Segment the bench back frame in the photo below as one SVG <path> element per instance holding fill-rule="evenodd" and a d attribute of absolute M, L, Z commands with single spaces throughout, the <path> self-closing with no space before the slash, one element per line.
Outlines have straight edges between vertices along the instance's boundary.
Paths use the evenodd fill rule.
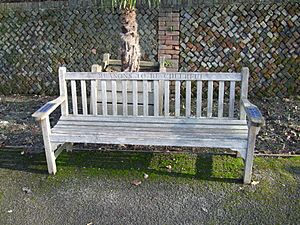
<path fill-rule="evenodd" d="M 248 68 L 242 68 L 241 73 L 235 73 L 229 72 L 225 73 L 213 72 L 137 72 L 133 73 L 125 72 L 67 72 L 65 67 L 59 68 L 59 75 L 60 95 L 68 98 L 68 87 L 67 83 L 70 82 L 70 94 L 72 101 L 72 114 L 76 115 L 80 114 L 87 115 L 99 115 L 97 104 L 98 97 L 97 88 L 97 82 L 101 87 L 101 99 L 102 97 L 101 115 L 106 116 L 138 116 L 193 117 L 222 118 L 227 117 L 232 119 L 238 115 L 235 112 L 236 82 L 240 82 L 239 90 L 240 92 L 240 104 L 242 99 L 247 99 L 248 93 L 248 86 L 249 72 Z M 229 85 L 228 117 L 224 113 L 224 103 L 225 83 Z M 170 112 L 170 102 L 171 98 L 170 93 L 170 86 L 171 82 L 175 82 L 175 90 L 174 107 L 173 112 Z M 112 107 L 112 112 L 108 114 L 107 105 L 107 88 L 109 84 L 111 91 L 110 95 Z M 133 105 L 132 113 L 128 114 L 128 83 L 130 83 L 131 98 Z M 65 102 L 62 106 L 62 114 L 67 116 L 70 112 L 68 102 Z M 239 119 L 246 120 L 246 113 L 240 105 L 239 115 Z M 117 82 L 122 84 L 122 99 L 117 94 Z M 153 101 L 154 113 L 150 116 L 148 107 L 149 101 Z M 153 97 L 149 98 L 149 85 L 153 85 Z M 143 87 L 142 100 L 138 95 L 138 87 Z M 121 101 L 123 106 L 121 112 L 117 109 L 117 102 Z M 207 105 L 203 104 L 204 89 L 207 96 Z M 213 103 L 217 101 L 217 112 L 214 112 Z M 81 103 L 81 113 L 78 109 L 78 102 L 79 98 Z M 87 82 L 90 82 L 90 93 L 87 92 Z M 218 91 L 214 93 L 214 86 L 217 82 Z M 90 98 L 90 111 L 88 108 L 88 98 Z M 192 104 L 192 96 L 194 99 L 195 105 Z M 181 94 L 183 85 L 185 90 Z M 196 91 L 192 92 L 192 85 Z M 203 111 L 204 106 L 206 110 L 205 115 Z M 217 94 L 218 98 L 214 99 Z"/>

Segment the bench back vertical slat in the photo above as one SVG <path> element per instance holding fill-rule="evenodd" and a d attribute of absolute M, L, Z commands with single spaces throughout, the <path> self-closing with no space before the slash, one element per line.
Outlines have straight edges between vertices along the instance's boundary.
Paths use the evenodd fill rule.
<path fill-rule="evenodd" d="M 133 108 L 133 116 L 137 116 L 138 114 L 138 99 L 137 86 L 137 82 L 138 81 L 134 80 L 132 82 L 132 92 Z"/>
<path fill-rule="evenodd" d="M 235 81 L 230 81 L 230 91 L 229 106 L 229 117 L 232 118 L 234 117 L 234 111 L 235 95 Z"/>
<path fill-rule="evenodd" d="M 60 68 L 60 90 L 63 96 L 67 94 L 67 85 L 70 81 L 72 107 L 73 114 L 115 116 L 140 116 L 199 117 L 216 117 L 221 118 L 225 117 L 234 118 L 238 116 L 243 120 L 246 116 L 242 110 L 239 115 L 235 109 L 235 104 L 236 92 L 241 91 L 241 99 L 247 98 L 248 84 L 248 69 L 243 67 L 243 73 L 245 76 L 240 73 L 215 73 L 205 72 L 201 73 L 169 72 L 126 73 L 122 72 L 101 72 L 100 66 L 95 65 L 90 73 L 82 72 L 65 72 L 64 68 Z M 171 82 L 175 82 L 174 97 L 171 94 Z M 87 91 L 87 81 L 91 81 L 91 90 L 89 95 Z M 90 109 L 88 112 L 88 107 L 87 98 L 90 97 Z M 78 89 L 81 84 L 81 97 Z M 214 90 L 218 86 L 218 91 Z M 68 114 L 68 108 L 66 108 Z"/>
<path fill-rule="evenodd" d="M 175 115 L 176 117 L 180 116 L 180 90 L 181 82 L 177 80 L 175 82 Z"/>
<path fill-rule="evenodd" d="M 197 81 L 197 89 L 196 104 L 196 115 L 197 117 L 201 117 L 202 111 L 202 84 L 203 86 L 202 81 Z"/>
<path fill-rule="evenodd" d="M 171 83 L 167 80 L 165 81 L 164 82 L 164 114 L 167 118 L 169 115 L 169 100 L 170 102 L 169 95 L 170 92 L 169 87 L 169 83 Z"/>
<path fill-rule="evenodd" d="M 149 81 L 145 80 L 143 82 L 143 114 L 144 116 L 148 116 L 148 112 L 149 114 L 148 109 L 148 82 Z"/>
<path fill-rule="evenodd" d="M 241 87 L 240 104 L 240 118 L 241 120 L 245 120 L 246 118 L 246 114 L 244 109 L 241 105 L 242 99 L 247 99 L 248 95 L 248 87 L 249 73 L 249 69 L 247 67 L 243 67 L 241 73 L 242 78 L 241 83 Z"/>
<path fill-rule="evenodd" d="M 212 113 L 213 99 L 213 81 L 208 81 L 208 87 L 207 102 L 207 117 L 212 117 Z"/>
<path fill-rule="evenodd" d="M 81 93 L 82 103 L 83 115 L 87 115 L 88 114 L 87 107 L 87 100 L 86 85 L 86 81 L 82 80 L 81 81 Z"/>
<path fill-rule="evenodd" d="M 163 116 L 161 115 L 163 115 L 163 110 L 164 102 L 163 104 L 164 94 L 164 81 L 160 81 L 162 80 L 158 81 L 159 83 L 159 115 Z"/>
<path fill-rule="evenodd" d="M 159 116 L 159 83 L 156 79 L 154 82 L 154 116 Z"/>
<path fill-rule="evenodd" d="M 114 116 L 117 115 L 117 86 L 116 81 L 112 80 L 114 81 L 111 81 L 112 91 L 112 112 Z"/>
<path fill-rule="evenodd" d="M 122 82 L 122 103 L 123 103 L 122 107 L 123 105 L 122 109 L 123 113 L 121 113 L 125 116 L 129 115 L 128 114 L 127 99 L 127 82 L 128 81 L 124 80 Z"/>
<path fill-rule="evenodd" d="M 106 80 L 102 80 L 101 83 L 101 93 L 102 97 L 101 95 L 102 103 L 102 115 L 107 116 L 107 96 L 106 85 L 107 87 L 106 82 Z"/>
<path fill-rule="evenodd" d="M 219 87 L 218 102 L 218 116 L 219 118 L 223 117 L 224 105 L 224 81 L 219 81 Z"/>
<path fill-rule="evenodd" d="M 72 101 L 72 105 L 73 113 L 74 115 L 78 115 L 78 110 L 77 95 L 76 82 L 77 81 L 73 80 L 71 82 L 71 89 Z"/>
<path fill-rule="evenodd" d="M 191 81 L 186 81 L 186 117 L 190 117 L 191 115 Z"/>
<path fill-rule="evenodd" d="M 60 96 L 65 96 L 66 100 L 61 105 L 61 112 L 63 116 L 67 116 L 69 114 L 68 107 L 68 100 L 67 102 L 68 96 L 67 91 L 66 76 L 65 78 L 66 72 L 66 68 L 64 67 L 60 67 L 59 70 L 59 80 Z"/>
<path fill-rule="evenodd" d="M 97 111 L 98 111 L 97 108 L 97 82 L 96 80 L 92 80 L 91 83 L 91 90 L 90 99 L 91 105 L 90 109 L 91 107 L 91 112 L 93 115 L 97 115 L 98 114 Z"/>
<path fill-rule="evenodd" d="M 90 110 L 93 115 L 97 115 L 98 113 L 97 104 L 98 92 L 97 94 L 98 84 L 98 80 L 91 80 L 91 84 L 90 99 Z M 102 69 L 101 68 L 99 65 L 93 65 L 91 70 L 93 73 L 96 72 L 101 72 Z"/>

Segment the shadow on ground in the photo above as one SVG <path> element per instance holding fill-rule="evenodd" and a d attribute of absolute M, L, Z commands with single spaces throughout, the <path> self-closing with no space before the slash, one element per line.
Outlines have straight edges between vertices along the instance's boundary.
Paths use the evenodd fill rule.
<path fill-rule="evenodd" d="M 196 154 L 178 153 L 174 154 L 166 153 L 150 153 L 101 151 L 76 151 L 71 153 L 62 153 L 57 160 L 58 176 L 67 171 L 72 174 L 72 171 L 76 169 L 92 175 L 99 175 L 102 171 L 106 174 L 120 174 L 135 171 L 170 177 L 178 177 L 196 180 L 205 180 L 228 183 L 241 183 L 243 164 L 242 160 L 229 156 L 223 156 L 212 154 Z M 32 173 L 43 174 L 47 174 L 46 162 L 44 153 L 34 154 L 23 154 L 21 149 L 0 149 L 0 168 L 23 171 Z"/>

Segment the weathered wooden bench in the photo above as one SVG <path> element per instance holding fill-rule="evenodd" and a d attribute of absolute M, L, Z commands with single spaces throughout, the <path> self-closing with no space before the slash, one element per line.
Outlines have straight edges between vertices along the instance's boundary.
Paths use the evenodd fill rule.
<path fill-rule="evenodd" d="M 244 176 L 244 183 L 250 183 L 252 170 L 254 151 L 256 136 L 264 120 L 258 108 L 247 100 L 249 68 L 243 68 L 241 73 L 183 72 L 162 73 L 158 72 L 146 72 L 130 73 L 118 72 L 114 73 L 104 72 L 68 72 L 62 66 L 59 70 L 60 97 L 46 104 L 37 111 L 33 115 L 41 124 L 49 174 L 56 174 L 56 165 L 55 160 L 63 149 L 70 149 L 73 143 L 92 143 L 173 146 L 182 146 L 220 148 L 227 148 L 238 152 L 245 161 Z M 49 115 L 60 105 L 62 114 L 56 125 L 50 128 Z M 149 97 L 148 86 L 151 81 L 153 85 L 153 93 L 154 111 L 153 116 L 149 116 L 148 107 Z M 98 111 L 96 94 L 97 90 L 97 81 L 101 82 L 102 106 L 101 115 Z M 131 83 L 133 108 L 132 112 L 128 114 L 127 105 L 128 100 L 127 91 L 127 83 Z M 106 88 L 109 84 L 112 88 L 112 111 L 110 115 L 107 110 L 107 97 Z M 137 91 L 138 83 L 142 83 L 143 91 L 143 107 L 141 113 L 138 104 Z M 175 88 L 174 107 L 171 107 L 170 81 L 175 81 Z M 163 82 L 163 113 L 159 108 L 161 99 L 159 91 L 159 82 Z M 116 93 L 116 83 L 121 81 L 122 88 L 122 99 Z M 121 99 L 123 107 L 121 112 L 117 110 L 117 103 Z M 235 107 L 236 96 L 239 91 L 239 105 Z M 91 98 L 91 110 L 88 110 L 88 98 Z M 87 94 L 87 83 L 90 83 L 90 94 Z M 224 107 L 228 98 L 228 109 Z M 68 93 L 69 85 L 71 95 L 70 99 Z M 68 101 L 72 102 L 72 107 L 69 107 Z M 214 95 L 214 89 L 219 90 Z"/>

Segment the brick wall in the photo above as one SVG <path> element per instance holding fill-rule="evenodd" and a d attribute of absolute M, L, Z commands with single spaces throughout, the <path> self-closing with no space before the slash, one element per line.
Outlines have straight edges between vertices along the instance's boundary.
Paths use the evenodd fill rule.
<path fill-rule="evenodd" d="M 282 97 L 288 95 L 294 95 L 300 92 L 300 3 L 263 4 L 246 4 L 218 5 L 207 7 L 198 7 L 181 10 L 180 17 L 180 28 L 181 32 L 180 47 L 180 64 L 179 69 L 182 71 L 240 71 L 243 66 L 249 67 L 250 71 L 250 93 L 255 96 L 277 96 Z"/>
<path fill-rule="evenodd" d="M 54 95 L 58 93 L 58 67 L 62 65 L 66 65 L 68 70 L 75 71 L 90 71 L 91 65 L 101 62 L 103 53 L 109 52 L 113 58 L 118 58 L 120 54 L 120 34 L 119 12 L 108 9 L 94 8 L 88 8 L 83 10 L 71 9 L 49 9 L 43 10 L 33 9 L 31 10 L 14 8 L 9 10 L 0 8 L 0 94 L 41 94 Z M 142 57 L 143 60 L 157 61 L 157 40 L 158 10 L 147 10 L 139 9 L 137 18 L 139 26 L 140 41 Z"/>
<path fill-rule="evenodd" d="M 262 96 L 281 96 L 294 95 L 300 92 L 300 3 L 292 1 L 279 3 L 267 3 L 253 4 L 243 0 L 238 4 L 225 3 L 220 0 L 217 5 L 209 1 L 194 7 L 170 9 L 139 9 L 138 14 L 139 29 L 143 59 L 154 61 L 163 55 L 166 59 L 167 71 L 239 71 L 242 66 L 249 66 L 251 74 L 250 81 L 251 95 Z M 0 94 L 57 94 L 57 69 L 59 65 L 67 65 L 69 70 L 88 71 L 91 65 L 100 61 L 103 53 L 108 52 L 116 59 L 119 54 L 119 12 L 89 6 L 82 8 L 66 6 L 68 1 L 57 1 L 57 2 L 13 4 L 0 4 Z"/>
<path fill-rule="evenodd" d="M 166 67 L 167 71 L 178 71 L 179 67 L 179 48 L 180 40 L 179 42 L 180 26 L 180 15 L 179 11 L 171 10 L 161 10 L 159 14 L 158 23 L 158 44 L 159 42 L 158 51 L 158 58 L 164 57 L 166 61 Z"/>

